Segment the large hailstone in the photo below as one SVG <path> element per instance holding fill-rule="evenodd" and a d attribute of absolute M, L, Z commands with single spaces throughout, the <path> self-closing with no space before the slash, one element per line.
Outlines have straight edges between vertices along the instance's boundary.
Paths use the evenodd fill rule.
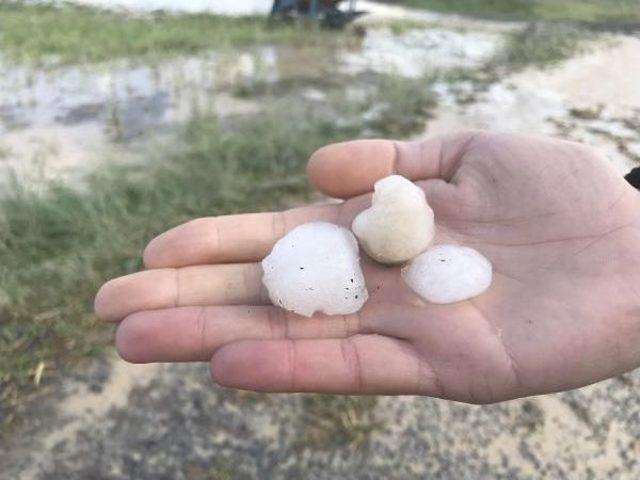
<path fill-rule="evenodd" d="M 262 261 L 263 275 L 262 280 L 274 305 L 308 317 L 317 311 L 330 315 L 341 315 L 354 313 L 361 308 L 368 298 L 368 294 L 359 261 L 358 243 L 350 231 L 340 226 L 324 222 L 313 222 L 299 226 L 291 231 L 277 242 L 268 256 Z"/>
<path fill-rule="evenodd" d="M 435 233 L 434 214 L 427 202 L 423 191 L 412 182 L 399 175 L 391 175 L 380 180 L 375 184 L 371 207 L 358 215 L 353 221 L 352 230 L 358 238 L 362 247 L 370 257 L 383 264 L 395 264 L 404 262 L 414 257 L 426 249 L 432 241 Z"/>
<path fill-rule="evenodd" d="M 414 259 L 410 264 L 403 268 L 402 275 L 407 285 L 415 292 L 430 303 L 445 304 L 466 300 L 479 295 L 489 288 L 492 281 L 492 266 L 488 259 L 472 248 L 455 245 L 438 245 L 428 250 Z"/>

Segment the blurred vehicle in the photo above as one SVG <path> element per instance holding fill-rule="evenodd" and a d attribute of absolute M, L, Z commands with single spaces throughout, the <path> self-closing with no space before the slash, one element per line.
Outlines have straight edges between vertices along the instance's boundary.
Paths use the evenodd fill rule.
<path fill-rule="evenodd" d="M 341 0 L 274 0 L 271 12 L 271 18 L 281 18 L 290 20 L 301 19 L 308 19 L 319 22 L 323 26 L 331 28 L 341 28 L 356 18 L 367 12 L 356 10 L 356 0 L 349 0 L 346 9 L 341 9 L 339 4 L 346 3 Z"/>

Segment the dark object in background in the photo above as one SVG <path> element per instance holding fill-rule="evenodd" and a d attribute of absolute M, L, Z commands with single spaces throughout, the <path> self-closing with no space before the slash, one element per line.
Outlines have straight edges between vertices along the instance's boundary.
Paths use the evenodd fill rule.
<path fill-rule="evenodd" d="M 341 28 L 356 18 L 367 12 L 356 11 L 355 6 L 356 0 L 349 0 L 349 4 L 348 9 L 342 10 L 338 7 L 342 0 L 274 0 L 270 16 L 290 20 L 305 18 L 320 22 L 322 26 L 330 28 Z"/>
<path fill-rule="evenodd" d="M 633 169 L 626 175 L 625 174 L 625 179 L 634 187 L 639 190 L 640 190 L 640 167 L 637 167 Z"/>

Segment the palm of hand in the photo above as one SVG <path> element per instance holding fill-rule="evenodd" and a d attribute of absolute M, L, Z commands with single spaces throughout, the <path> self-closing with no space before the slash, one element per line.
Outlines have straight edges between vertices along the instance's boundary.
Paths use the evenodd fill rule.
<path fill-rule="evenodd" d="M 284 340 L 267 340 L 258 332 L 218 332 L 218 339 L 207 348 L 205 310 L 165 313 L 191 318 L 200 330 L 196 347 L 180 346 L 193 353 L 180 357 L 165 354 L 168 347 L 126 353 L 141 336 L 152 343 L 159 335 L 149 329 L 148 312 L 130 315 L 121 325 L 120 350 L 135 361 L 206 359 L 211 355 L 214 378 L 224 384 L 245 388 L 280 391 L 322 391 L 352 393 L 417 393 L 472 402 L 487 402 L 580 386 L 635 367 L 640 361 L 640 349 L 631 347 L 640 340 L 639 299 L 633 287 L 640 278 L 637 266 L 639 232 L 635 218 L 637 195 L 608 164 L 583 147 L 565 142 L 510 135 L 473 132 L 411 144 L 397 144 L 390 152 L 389 143 L 364 142 L 320 150 L 309 167 L 312 180 L 323 191 L 349 199 L 339 206 L 300 210 L 288 221 L 270 221 L 270 238 L 254 239 L 252 251 L 233 260 L 260 259 L 281 232 L 300 222 L 327 217 L 345 224 L 369 204 L 369 195 L 351 196 L 370 190 L 374 180 L 394 170 L 420 182 L 436 214 L 438 243 L 453 242 L 475 247 L 494 263 L 494 281 L 488 292 L 472 300 L 449 305 L 427 304 L 414 295 L 399 278 L 399 268 L 385 268 L 365 259 L 363 263 L 371 298 L 359 314 L 342 318 L 305 320 L 272 311 L 266 315 L 270 337 Z M 184 239 L 185 232 L 150 249 L 151 267 L 201 263 L 197 258 L 166 254 Z M 102 289 L 98 312 L 119 296 L 114 286 Z M 116 320 L 146 307 L 136 305 L 119 314 L 106 312 L 101 315 Z M 183 297 L 175 306 L 209 303 L 195 294 L 190 302 Z M 372 168 L 358 168 L 365 158 Z"/>

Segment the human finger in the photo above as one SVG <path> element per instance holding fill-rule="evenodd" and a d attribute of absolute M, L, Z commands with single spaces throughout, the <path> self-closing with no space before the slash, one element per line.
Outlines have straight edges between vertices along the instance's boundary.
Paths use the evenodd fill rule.
<path fill-rule="evenodd" d="M 119 353 L 125 360 L 136 363 L 163 362 L 209 361 L 217 349 L 224 345 L 242 340 L 306 339 L 317 338 L 347 338 L 355 334 L 367 332 L 368 328 L 361 316 L 357 314 L 332 316 L 317 314 L 310 318 L 303 317 L 276 307 L 266 306 L 220 306 L 182 307 L 151 311 L 138 312 L 128 316 L 119 324 L 116 336 L 116 343 Z"/>
<path fill-rule="evenodd" d="M 211 369 L 213 380 L 224 386 L 250 390 L 272 392 L 308 392 L 354 394 L 429 394 L 437 391 L 437 382 L 432 370 L 416 354 L 408 342 L 380 335 L 364 334 L 341 339 L 244 341 L 224 346 L 215 353 L 211 361 Z"/>
<path fill-rule="evenodd" d="M 135 312 L 185 306 L 220 305 L 265 305 L 270 303 L 265 289 L 261 282 L 262 272 L 261 266 L 256 263 L 239 264 L 201 265 L 178 268 L 171 268 L 148 270 L 135 273 L 112 280 L 103 285 L 96 296 L 95 309 L 97 316 L 104 321 L 118 321 Z"/>
<path fill-rule="evenodd" d="M 341 198 L 350 198 L 371 191 L 376 181 L 391 174 L 399 174 L 411 180 L 441 179 L 446 181 L 450 179 L 455 171 L 458 163 L 469 143 L 480 132 L 471 130 L 406 142 L 387 140 L 358 140 L 328 145 L 316 151 L 309 160 L 307 171 L 311 183 L 320 191 L 332 197 Z"/>

